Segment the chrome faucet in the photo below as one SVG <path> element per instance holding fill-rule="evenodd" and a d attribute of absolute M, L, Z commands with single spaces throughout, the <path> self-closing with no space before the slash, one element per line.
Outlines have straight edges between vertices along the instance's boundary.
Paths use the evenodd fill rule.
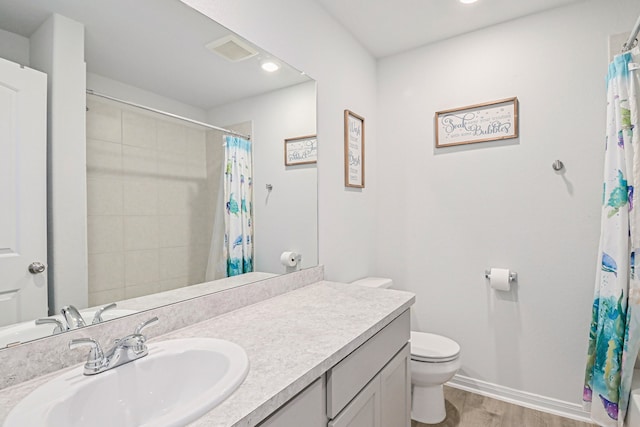
<path fill-rule="evenodd" d="M 86 326 L 86 324 L 84 320 L 76 308 L 72 305 L 68 305 L 61 308 L 61 313 L 65 320 L 67 324 L 67 329 L 75 329 Z"/>
<path fill-rule="evenodd" d="M 34 320 L 36 325 L 51 324 L 56 325 L 52 332 L 53 335 L 73 329 L 83 327 L 87 325 L 81 314 L 79 312 L 72 304 L 61 308 L 61 313 L 66 323 L 64 323 L 57 319 L 53 318 L 42 318 Z M 118 307 L 116 303 L 111 303 L 98 309 L 95 313 L 91 325 L 103 322 L 102 314 L 107 310 Z"/>
<path fill-rule="evenodd" d="M 99 344 L 96 340 L 89 338 L 81 338 L 72 340 L 69 344 L 69 348 L 72 349 L 85 345 L 92 346 L 84 367 L 84 375 L 92 375 L 100 373 L 143 357 L 148 354 L 148 349 L 146 345 L 146 337 L 141 333 L 143 329 L 158 322 L 158 317 L 154 317 L 139 324 L 136 328 L 134 333 L 117 340 L 108 351 L 104 352 Z"/>

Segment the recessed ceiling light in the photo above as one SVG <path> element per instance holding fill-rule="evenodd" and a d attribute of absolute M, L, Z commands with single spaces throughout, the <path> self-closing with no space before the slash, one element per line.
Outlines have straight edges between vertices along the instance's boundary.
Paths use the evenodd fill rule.
<path fill-rule="evenodd" d="M 478 0 L 459 0 L 461 3 L 466 4 L 471 4 L 476 2 Z"/>
<path fill-rule="evenodd" d="M 261 64 L 262 69 L 268 72 L 273 72 L 277 71 L 280 67 L 280 65 L 275 62 L 271 61 L 266 61 Z"/>

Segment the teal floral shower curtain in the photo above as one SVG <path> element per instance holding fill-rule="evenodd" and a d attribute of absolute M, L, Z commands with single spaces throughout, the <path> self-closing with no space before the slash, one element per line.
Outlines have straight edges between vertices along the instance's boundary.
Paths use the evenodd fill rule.
<path fill-rule="evenodd" d="M 225 216 L 225 229 L 224 254 L 227 261 L 227 276 L 233 276 L 253 271 L 253 223 L 252 196 L 253 190 L 252 179 L 252 142 L 237 137 L 225 136 L 225 163 L 224 186 Z"/>
<path fill-rule="evenodd" d="M 639 256 L 640 240 L 638 195 L 634 193 L 640 171 L 638 120 L 638 84 L 640 80 L 640 53 L 637 49 L 617 56 L 609 66 L 607 78 L 607 127 L 604 172 L 604 179 L 598 264 L 589 340 L 583 399 L 592 419 L 601 426 L 622 426 L 627 408 L 634 365 L 640 343 L 640 279 L 636 276 L 640 271 L 636 266 Z"/>

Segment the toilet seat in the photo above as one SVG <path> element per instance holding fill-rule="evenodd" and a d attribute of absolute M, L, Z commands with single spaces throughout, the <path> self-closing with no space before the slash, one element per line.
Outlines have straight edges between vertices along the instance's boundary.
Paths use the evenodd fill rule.
<path fill-rule="evenodd" d="M 460 345 L 453 340 L 446 337 L 435 334 L 411 331 L 410 335 L 411 349 L 411 359 L 420 362 L 439 363 L 448 362 L 454 360 L 459 357 Z"/>

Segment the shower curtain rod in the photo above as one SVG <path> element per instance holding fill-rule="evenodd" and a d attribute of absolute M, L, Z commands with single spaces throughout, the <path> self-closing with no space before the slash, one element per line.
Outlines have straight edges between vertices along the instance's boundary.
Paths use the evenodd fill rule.
<path fill-rule="evenodd" d="M 135 107 L 181 120 L 204 127 L 241 137 L 249 140 L 251 139 L 250 135 L 245 135 L 241 133 L 195 120 L 146 106 L 117 98 L 101 93 L 95 91 L 91 89 L 87 89 L 85 93 L 97 96 L 114 101 L 126 104 L 127 105 Z"/>
<path fill-rule="evenodd" d="M 627 41 L 623 46 L 623 52 L 625 52 L 631 50 L 637 42 L 637 38 L 638 34 L 640 31 L 640 16 L 639 16 L 631 33 Z"/>

